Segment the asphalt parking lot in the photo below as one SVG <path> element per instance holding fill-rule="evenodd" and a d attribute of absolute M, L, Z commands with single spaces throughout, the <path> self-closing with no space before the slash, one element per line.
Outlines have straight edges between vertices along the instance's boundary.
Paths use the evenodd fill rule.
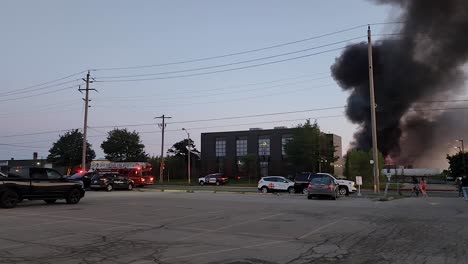
<path fill-rule="evenodd" d="M 263 263 L 460 263 L 468 263 L 468 248 L 465 241 L 468 236 L 468 202 L 458 198 L 407 198 L 384 202 L 361 198 L 344 197 L 337 200 L 308 200 L 302 195 L 207 193 L 135 192 L 120 191 L 112 192 L 88 192 L 79 205 L 67 205 L 63 203 L 48 205 L 40 201 L 26 201 L 16 209 L 0 211 L 0 263 L 33 263 L 37 264 L 54 263 L 131 263 L 135 264 L 154 263 Z"/>

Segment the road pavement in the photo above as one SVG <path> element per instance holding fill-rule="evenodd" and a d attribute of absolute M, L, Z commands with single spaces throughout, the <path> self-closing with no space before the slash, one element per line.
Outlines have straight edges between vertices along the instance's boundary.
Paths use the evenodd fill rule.
<path fill-rule="evenodd" d="M 89 192 L 79 205 L 67 205 L 63 202 L 55 205 L 48 205 L 40 201 L 25 201 L 18 208 L 0 211 L 0 264 L 30 263 L 38 264 L 83 263 L 119 264 L 128 263 L 139 264 L 152 263 L 225 263 L 234 264 L 261 263 L 265 264 L 326 263 L 468 263 L 468 249 L 464 242 L 468 236 L 468 202 L 458 198 L 405 198 L 385 202 L 347 197 L 336 200 L 307 200 L 304 196 L 292 195 L 213 193 L 141 192 L 136 190 L 132 192 L 125 191 L 105 192 Z"/>

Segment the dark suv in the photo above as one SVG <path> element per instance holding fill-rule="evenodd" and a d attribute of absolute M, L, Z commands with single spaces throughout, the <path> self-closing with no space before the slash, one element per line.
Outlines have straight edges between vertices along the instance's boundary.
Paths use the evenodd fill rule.
<path fill-rule="evenodd" d="M 96 174 L 92 177 L 91 182 L 90 188 L 93 190 L 104 189 L 109 192 L 115 190 L 113 189 L 118 189 L 133 190 L 134 184 L 132 180 L 125 176 L 120 174 L 107 173 L 105 174 Z"/>
<path fill-rule="evenodd" d="M 221 173 L 213 173 L 215 174 L 210 174 L 204 177 L 199 178 L 198 181 L 200 185 L 209 184 L 213 184 L 218 185 L 225 184 L 228 182 L 228 178 L 226 177 Z"/>
<path fill-rule="evenodd" d="M 43 200 L 49 204 L 55 203 L 59 199 L 65 199 L 68 204 L 76 204 L 85 196 L 85 191 L 81 182 L 74 182 L 69 180 L 64 176 L 55 170 L 49 168 L 31 167 L 16 167 L 10 168 L 9 172 L 0 176 L 0 207 L 5 208 L 14 208 L 18 203 L 24 199 L 35 200 Z"/>
<path fill-rule="evenodd" d="M 307 172 L 301 172 L 303 173 L 298 173 L 294 179 L 294 188 L 296 193 L 300 193 L 307 194 L 308 192 L 307 190 L 308 186 L 312 179 L 318 177 L 318 175 L 313 173 Z"/>

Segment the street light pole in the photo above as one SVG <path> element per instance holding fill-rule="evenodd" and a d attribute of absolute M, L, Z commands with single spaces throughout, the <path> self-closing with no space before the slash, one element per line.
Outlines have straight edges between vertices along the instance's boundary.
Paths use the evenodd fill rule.
<path fill-rule="evenodd" d="M 187 167 L 188 181 L 189 186 L 191 183 L 191 145 L 190 141 L 191 141 L 190 137 L 190 133 L 184 128 L 181 129 L 187 133 L 188 141 L 187 147 L 188 153 L 188 165 Z"/>

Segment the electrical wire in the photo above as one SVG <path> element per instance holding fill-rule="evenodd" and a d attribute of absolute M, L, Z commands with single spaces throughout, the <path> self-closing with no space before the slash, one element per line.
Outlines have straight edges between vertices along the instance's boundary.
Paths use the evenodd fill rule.
<path fill-rule="evenodd" d="M 25 96 L 13 98 L 6 99 L 0 100 L 0 102 L 7 102 L 19 100 L 25 99 L 38 96 L 49 94 L 66 90 L 71 89 L 78 87 L 78 85 L 75 85 L 71 86 L 54 90 L 37 94 Z"/>
<path fill-rule="evenodd" d="M 59 81 L 67 79 L 81 74 L 87 71 L 81 71 L 76 73 L 63 77 L 50 81 L 39 84 L 33 85 L 23 88 L 12 90 L 1 93 L 0 94 L 1 95 L 10 94 L 8 93 L 13 93 L 21 91 L 29 90 L 29 89 L 45 85 L 53 83 Z"/>
<path fill-rule="evenodd" d="M 284 43 L 270 46 L 261 48 L 238 52 L 221 55 L 202 58 L 190 60 L 186 60 L 159 64 L 146 65 L 132 66 L 125 67 L 103 68 L 96 68 L 92 70 L 99 71 L 124 70 L 157 67 L 182 64 L 210 60 L 228 57 L 245 54 L 266 50 L 281 47 L 299 43 L 321 38 L 353 30 L 361 28 L 367 26 L 367 24 L 363 24 L 365 25 L 361 25 L 340 30 L 328 33 L 307 38 L 299 40 Z"/>
<path fill-rule="evenodd" d="M 228 69 L 199 73 L 182 75 L 170 76 L 165 77 L 149 78 L 132 79 L 116 80 L 105 80 L 101 81 L 97 78 L 96 82 L 128 82 L 141 81 L 158 80 L 169 79 L 189 77 L 207 75 L 217 73 L 227 72 L 232 71 L 251 68 L 279 63 L 289 61 L 305 58 L 322 54 L 335 51 L 344 49 L 349 46 L 345 46 L 347 47 L 342 47 L 309 54 L 304 55 L 291 58 L 257 64 L 246 66 Z"/>
<path fill-rule="evenodd" d="M 181 124 L 199 122 L 200 122 L 227 120 L 257 117 L 270 116 L 290 114 L 298 113 L 311 112 L 319 111 L 337 109 L 341 109 L 345 107 L 343 106 L 338 106 L 336 107 L 318 108 L 312 109 L 292 111 L 282 112 L 269 113 L 252 115 L 240 116 L 229 117 L 219 118 L 206 119 L 192 120 L 181 121 L 175 122 L 170 122 L 166 124 Z M 147 126 L 156 125 L 159 123 L 144 123 L 142 124 L 126 124 L 116 125 L 98 126 L 92 127 L 95 128 L 107 128 L 128 127 Z"/>
<path fill-rule="evenodd" d="M 332 43 L 322 45 L 300 50 L 291 52 L 274 55 L 258 58 L 247 60 L 229 63 L 210 66 L 190 69 L 181 70 L 164 72 L 144 74 L 131 75 L 109 76 L 102 76 L 96 78 L 103 79 L 112 79 L 127 78 L 140 77 L 155 76 L 187 72 L 205 70 L 210 69 L 230 66 L 248 63 L 275 58 L 290 55 L 300 53 L 307 51 L 318 49 L 335 45 L 344 43 L 358 39 L 364 38 L 366 36 L 360 36 L 353 38 L 349 39 Z"/>

